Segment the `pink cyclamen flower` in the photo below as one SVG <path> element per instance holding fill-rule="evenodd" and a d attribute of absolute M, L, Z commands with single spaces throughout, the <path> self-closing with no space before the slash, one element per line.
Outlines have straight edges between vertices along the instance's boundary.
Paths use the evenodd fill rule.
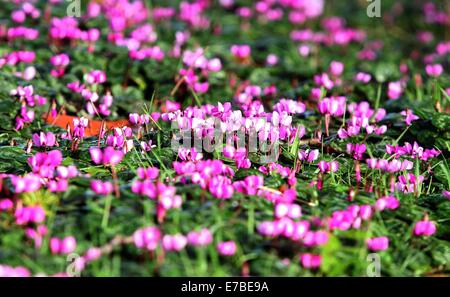
<path fill-rule="evenodd" d="M 269 54 L 266 59 L 266 63 L 271 66 L 276 65 L 278 62 L 278 56 L 274 54 Z"/>
<path fill-rule="evenodd" d="M 46 133 L 44 132 L 40 132 L 39 134 L 35 133 L 32 136 L 32 138 L 34 146 L 38 147 L 42 147 L 42 146 L 46 147 L 50 147 L 55 145 L 56 143 L 56 139 L 55 135 L 51 132 Z"/>
<path fill-rule="evenodd" d="M 324 173 L 335 172 L 337 171 L 339 167 L 339 163 L 336 161 L 329 161 L 331 162 L 323 161 L 323 160 L 318 163 L 318 167 L 320 171 L 320 172 Z"/>
<path fill-rule="evenodd" d="M 88 262 L 96 260 L 100 258 L 102 254 L 102 252 L 100 248 L 94 247 L 90 247 L 86 252 L 84 256 L 84 259 Z"/>
<path fill-rule="evenodd" d="M 231 48 L 231 52 L 233 56 L 240 59 L 244 59 L 249 57 L 251 52 L 251 49 L 249 45 L 233 45 Z"/>
<path fill-rule="evenodd" d="M 397 82 L 390 82 L 388 85 L 388 98 L 394 100 L 399 98 L 403 92 L 403 87 L 401 82 L 399 81 L 395 81 Z"/>
<path fill-rule="evenodd" d="M 445 190 L 444 192 L 443 190 L 443 196 L 448 199 L 450 199 L 450 191 Z"/>
<path fill-rule="evenodd" d="M 436 226 L 434 222 L 426 220 L 424 220 L 416 223 L 414 227 L 414 235 L 419 236 L 429 236 L 433 235 L 436 231 Z"/>
<path fill-rule="evenodd" d="M 213 240 L 212 234 L 210 230 L 206 228 L 203 228 L 203 229 L 197 232 L 196 231 L 192 231 L 187 234 L 188 243 L 191 245 L 196 246 L 205 246 L 211 243 Z"/>
<path fill-rule="evenodd" d="M 300 256 L 300 261 L 302 266 L 308 269 L 315 269 L 321 266 L 321 256 L 308 253 L 305 253 Z"/>
<path fill-rule="evenodd" d="M 235 254 L 237 250 L 237 247 L 235 242 L 233 241 L 222 241 L 224 242 L 219 242 L 217 245 L 217 249 L 220 255 L 225 256 L 231 256 Z"/>
<path fill-rule="evenodd" d="M 109 195 L 113 190 L 113 184 L 110 182 L 103 182 L 99 180 L 94 180 L 92 181 L 91 182 L 91 188 L 96 194 L 103 195 Z"/>
<path fill-rule="evenodd" d="M 364 153 L 365 153 L 366 149 L 366 145 L 364 144 L 358 144 L 348 143 L 347 146 L 347 153 L 352 154 L 354 159 L 359 160 L 361 160 Z"/>
<path fill-rule="evenodd" d="M 386 250 L 389 246 L 389 241 L 388 237 L 373 237 L 375 238 L 370 238 L 366 241 L 367 245 L 368 248 L 373 251 L 382 251 Z"/>
<path fill-rule="evenodd" d="M 69 236 L 62 239 L 57 238 L 53 236 L 50 240 L 50 249 L 53 255 L 54 254 L 69 254 L 73 252 L 76 248 L 77 245 L 76 240 L 73 236 Z"/>
<path fill-rule="evenodd" d="M 317 149 L 311 150 L 307 149 L 306 151 L 301 150 L 298 152 L 298 156 L 299 160 L 304 161 L 310 162 L 310 163 L 318 159 L 319 155 L 319 150 Z"/>
<path fill-rule="evenodd" d="M 275 216 L 276 218 L 289 217 L 293 219 L 296 219 L 301 217 L 301 209 L 300 205 L 296 204 L 278 203 L 275 207 Z"/>
<path fill-rule="evenodd" d="M 96 147 L 91 147 L 89 150 L 91 157 L 92 161 L 96 164 L 100 164 L 114 166 L 118 164 L 122 160 L 123 156 L 124 155 L 122 151 L 118 150 L 116 150 L 112 147 L 107 147 L 102 151 L 100 148 Z"/>
<path fill-rule="evenodd" d="M 382 197 L 376 201 L 375 206 L 375 207 L 378 211 L 382 211 L 385 209 L 390 209 L 392 210 L 397 208 L 400 206 L 400 202 L 399 201 L 396 197 L 390 196 L 385 196 L 387 197 Z"/>
<path fill-rule="evenodd" d="M 159 229 L 156 227 L 144 227 L 146 228 L 139 229 L 135 231 L 133 235 L 133 239 L 134 243 L 137 248 L 144 249 L 144 248 L 150 251 L 152 251 L 156 249 L 159 243 L 161 237 L 161 233 Z"/>
<path fill-rule="evenodd" d="M 411 125 L 412 121 L 418 120 L 420 118 L 416 115 L 415 115 L 411 109 L 407 109 L 402 111 L 399 113 L 405 117 L 405 121 L 408 126 Z"/>
<path fill-rule="evenodd" d="M 10 199 L 0 199 L 0 211 L 3 211 L 12 209 L 14 205 L 12 200 Z"/>
<path fill-rule="evenodd" d="M 92 84 L 101 84 L 105 82 L 106 80 L 106 73 L 100 70 L 93 70 L 87 75 L 86 79 L 87 83 Z"/>
<path fill-rule="evenodd" d="M 429 64 L 431 65 L 426 65 L 425 69 L 427 74 L 430 76 L 434 77 L 438 77 L 442 74 L 443 70 L 443 68 L 441 64 Z"/>
<path fill-rule="evenodd" d="M 184 235 L 180 234 L 176 234 L 174 235 L 164 235 L 163 239 L 162 240 L 162 247 L 167 251 L 181 251 L 187 244 L 187 239 Z"/>
<path fill-rule="evenodd" d="M 334 76 L 340 76 L 343 72 L 344 68 L 344 64 L 342 62 L 336 61 L 332 61 L 330 64 L 330 73 Z"/>

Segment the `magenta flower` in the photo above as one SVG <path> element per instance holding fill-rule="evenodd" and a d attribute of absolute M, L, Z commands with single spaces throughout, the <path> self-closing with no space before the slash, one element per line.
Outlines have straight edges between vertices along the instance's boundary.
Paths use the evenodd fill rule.
<path fill-rule="evenodd" d="M 180 234 L 177 234 L 173 235 L 164 235 L 162 241 L 162 247 L 163 247 L 165 251 L 180 251 L 186 247 L 187 243 L 187 239 L 184 235 Z"/>
<path fill-rule="evenodd" d="M 245 59 L 249 57 L 251 52 L 251 49 L 249 45 L 234 45 L 231 47 L 231 51 L 232 55 L 239 59 Z"/>
<path fill-rule="evenodd" d="M 34 146 L 39 147 L 43 147 L 41 146 L 47 147 L 51 147 L 55 145 L 56 143 L 56 139 L 55 135 L 51 132 L 46 133 L 42 132 L 38 133 L 40 134 L 34 133 L 32 136 L 32 138 Z"/>
<path fill-rule="evenodd" d="M 323 160 L 318 163 L 318 167 L 320 171 L 320 172 L 325 173 L 335 172 L 337 171 L 339 167 L 339 163 L 336 161 L 329 161 L 331 162 L 323 161 Z"/>
<path fill-rule="evenodd" d="M 237 250 L 237 248 L 236 243 L 233 241 L 225 241 L 217 243 L 217 247 L 218 253 L 223 256 L 231 256 L 235 254 Z"/>
<path fill-rule="evenodd" d="M 427 74 L 430 76 L 434 77 L 438 77 L 442 74 L 443 70 L 443 68 L 441 64 L 433 64 L 431 65 L 426 65 L 425 69 Z"/>
<path fill-rule="evenodd" d="M 230 179 L 224 176 L 220 175 L 211 178 L 210 182 L 209 180 L 208 188 L 212 195 L 220 199 L 228 199 L 232 197 L 234 190 L 232 183 Z"/>
<path fill-rule="evenodd" d="M 399 113 L 405 117 L 406 126 L 407 125 L 411 125 L 412 121 L 418 120 L 419 118 L 419 117 L 415 115 L 411 109 L 407 109 L 402 111 Z"/>
<path fill-rule="evenodd" d="M 296 204 L 278 203 L 275 206 L 275 218 L 279 219 L 284 217 L 288 217 L 293 219 L 297 219 L 301 217 L 301 213 L 302 214 L 300 205 Z"/>
<path fill-rule="evenodd" d="M 103 151 L 99 148 L 97 147 L 91 147 L 89 150 L 91 157 L 92 161 L 96 164 L 102 164 L 106 166 L 106 165 L 113 166 L 117 165 L 122 160 L 123 156 L 123 152 L 115 149 L 111 147 L 106 147 Z"/>
<path fill-rule="evenodd" d="M 342 116 L 345 110 L 346 104 L 346 99 L 344 96 L 341 96 L 337 97 L 323 98 L 318 104 L 318 109 L 320 113 L 327 115 L 338 117 Z"/>
<path fill-rule="evenodd" d="M 371 81 L 371 75 L 367 73 L 361 72 L 359 72 L 355 75 L 354 80 L 359 81 L 366 84 Z"/>
<path fill-rule="evenodd" d="M 336 61 L 332 61 L 330 64 L 330 70 L 329 70 L 332 75 L 337 77 L 341 75 L 343 72 L 344 68 L 344 64 L 342 62 Z"/>
<path fill-rule="evenodd" d="M 86 82 L 90 84 L 101 84 L 105 82 L 106 80 L 106 75 L 103 71 L 99 70 L 93 70 L 88 74 L 86 78 Z"/>
<path fill-rule="evenodd" d="M 388 237 L 373 237 L 375 238 L 371 238 L 367 239 L 366 243 L 368 248 L 373 251 L 382 251 L 387 250 L 387 249 L 389 246 L 389 241 Z"/>
<path fill-rule="evenodd" d="M 394 100 L 399 98 L 403 92 L 403 87 L 401 82 L 399 81 L 395 81 L 397 82 L 390 82 L 388 85 L 388 98 L 390 99 L 394 99 Z"/>
<path fill-rule="evenodd" d="M 133 237 L 134 243 L 137 248 L 142 249 L 146 249 L 150 251 L 152 251 L 156 249 L 159 243 L 161 237 L 161 233 L 157 227 L 144 227 L 146 228 L 139 229 L 134 232 Z"/>
<path fill-rule="evenodd" d="M 6 198 L 4 199 L 0 199 L 0 211 L 10 210 L 11 209 L 14 207 L 13 201 L 10 199 Z"/>
<path fill-rule="evenodd" d="M 194 231 L 189 232 L 187 235 L 188 243 L 193 246 L 205 246 L 213 242 L 213 238 L 212 234 L 210 230 L 206 228 L 204 228 L 199 231 L 198 232 Z"/>
<path fill-rule="evenodd" d="M 320 231 L 308 231 L 302 236 L 302 240 L 304 245 L 310 247 L 323 245 L 327 243 L 329 238 L 328 233 L 325 231 L 318 230 Z"/>
<path fill-rule="evenodd" d="M 159 175 L 159 169 L 155 167 L 144 168 L 140 167 L 137 170 L 137 176 L 141 179 L 156 179 Z"/>
<path fill-rule="evenodd" d="M 434 222 L 426 220 L 422 220 L 424 221 L 420 221 L 415 224 L 413 233 L 417 236 L 429 236 L 433 235 L 436 231 L 436 226 Z"/>
<path fill-rule="evenodd" d="M 31 276 L 31 272 L 26 268 L 21 266 L 15 267 L 7 266 L 9 265 L 4 265 L 0 264 L 0 277 L 29 277 Z"/>
<path fill-rule="evenodd" d="M 96 260 L 100 258 L 102 254 L 102 252 L 100 248 L 92 247 L 90 248 L 89 248 L 83 256 L 86 261 L 89 262 Z"/>
<path fill-rule="evenodd" d="M 315 269 L 320 267 L 321 263 L 321 257 L 322 256 L 313 254 L 307 253 L 305 253 L 300 256 L 300 260 L 301 264 L 304 268 L 311 269 Z"/>
<path fill-rule="evenodd" d="M 347 153 L 352 155 L 354 159 L 359 160 L 361 160 L 364 153 L 365 153 L 366 149 L 366 145 L 364 144 L 358 144 L 348 143 L 347 146 Z"/>
<path fill-rule="evenodd" d="M 76 248 L 77 244 L 76 240 L 73 236 L 69 236 L 62 239 L 57 238 L 53 236 L 50 240 L 50 249 L 53 255 L 54 254 L 69 254 L 73 252 Z"/>
<path fill-rule="evenodd" d="M 272 66 L 277 64 L 278 62 L 278 56 L 274 54 L 269 54 L 266 59 L 266 64 Z"/>
<path fill-rule="evenodd" d="M 247 195 L 256 195 L 260 187 L 263 186 L 264 182 L 264 178 L 262 176 L 256 175 L 251 175 L 253 176 L 248 176 L 242 181 L 238 181 L 233 183 L 233 186 L 236 191 L 239 192 L 243 193 Z"/>
<path fill-rule="evenodd" d="M 319 151 L 318 149 L 310 150 L 308 149 L 304 151 L 302 150 L 301 149 L 298 153 L 298 156 L 299 160 L 304 161 L 306 161 L 310 163 L 318 159 L 319 155 Z"/>
<path fill-rule="evenodd" d="M 103 195 L 108 195 L 113 192 L 113 184 L 110 182 L 103 182 L 99 180 L 92 180 L 91 183 L 91 188 L 96 194 Z"/>
<path fill-rule="evenodd" d="M 34 192 L 40 189 L 42 185 L 40 176 L 32 173 L 30 173 L 22 177 L 16 176 L 12 176 L 11 179 L 12 185 L 13 183 L 15 193 L 32 192 Z"/>
<path fill-rule="evenodd" d="M 21 225 L 27 224 L 30 223 L 40 223 L 44 222 L 46 215 L 44 210 L 41 206 L 37 205 L 38 206 L 30 206 L 20 207 L 16 208 L 14 215 L 16 220 L 16 224 Z"/>
<path fill-rule="evenodd" d="M 385 209 L 390 209 L 392 210 L 397 208 L 400 206 L 400 202 L 399 201 L 396 197 L 390 196 L 385 196 L 387 197 L 382 197 L 377 200 L 375 204 L 375 208 L 379 211 L 383 211 Z"/>
<path fill-rule="evenodd" d="M 443 192 L 443 196 L 448 199 L 450 199 L 450 191 L 444 190 Z"/>
<path fill-rule="evenodd" d="M 397 190 L 401 191 L 405 193 L 410 193 L 415 192 L 418 188 L 419 184 L 423 183 L 424 178 L 423 176 L 419 175 L 417 179 L 414 174 L 410 173 L 407 173 L 409 174 L 398 176 L 398 181 L 395 185 L 397 189 Z"/>

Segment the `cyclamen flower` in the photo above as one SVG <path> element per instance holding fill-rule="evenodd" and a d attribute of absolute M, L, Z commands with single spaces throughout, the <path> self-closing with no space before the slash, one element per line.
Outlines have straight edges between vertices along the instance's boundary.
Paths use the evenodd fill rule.
<path fill-rule="evenodd" d="M 146 228 L 139 229 L 134 232 L 133 236 L 133 240 L 136 247 L 142 249 L 144 248 L 150 251 L 152 251 L 156 249 L 159 243 L 161 237 L 161 233 L 159 229 L 156 227 L 144 227 Z"/>
<path fill-rule="evenodd" d="M 30 223 L 40 223 L 44 222 L 46 216 L 45 211 L 41 206 L 37 205 L 38 206 L 30 206 L 20 207 L 16 208 L 14 215 L 16 220 L 16 224 L 21 225 L 27 224 Z"/>
<path fill-rule="evenodd" d="M 390 209 L 392 210 L 398 208 L 400 204 L 399 200 L 395 197 L 391 196 L 385 196 L 387 197 L 382 197 L 377 200 L 375 204 L 375 208 L 379 211 L 383 211 L 385 209 Z"/>
<path fill-rule="evenodd" d="M 84 131 L 88 126 L 88 119 L 83 117 L 82 117 L 78 119 L 77 118 L 73 119 L 73 127 L 74 125 L 73 137 L 81 139 L 84 137 Z"/>
<path fill-rule="evenodd" d="M 366 84 L 371 81 L 371 75 L 363 72 L 358 72 L 354 78 L 354 80 L 362 82 Z"/>
<path fill-rule="evenodd" d="M 288 217 L 294 219 L 300 218 L 302 213 L 301 214 L 301 209 L 300 205 L 296 204 L 278 203 L 275 206 L 275 218 L 279 219 L 283 217 Z"/>
<path fill-rule="evenodd" d="M 92 181 L 91 182 L 91 188 L 96 194 L 103 195 L 108 195 L 113 192 L 113 184 L 110 182 L 103 182 L 99 180 L 94 180 Z"/>
<path fill-rule="evenodd" d="M 26 268 L 21 266 L 15 267 L 0 264 L 0 277 L 29 277 L 31 276 L 31 272 Z"/>
<path fill-rule="evenodd" d="M 395 81 L 397 82 L 390 82 L 388 85 L 388 98 L 394 100 L 399 98 L 403 92 L 403 87 L 401 82 L 399 81 Z"/>
<path fill-rule="evenodd" d="M 103 71 L 99 70 L 92 70 L 86 77 L 86 82 L 90 84 L 101 84 L 105 82 L 106 80 L 106 75 Z"/>
<path fill-rule="evenodd" d="M 195 147 L 188 149 L 184 147 L 179 147 L 178 154 L 179 158 L 184 161 L 191 161 L 195 162 L 200 160 L 203 158 L 203 154 L 196 151 Z"/>
<path fill-rule="evenodd" d="M 429 236 L 433 235 L 436 231 L 436 226 L 434 222 L 426 220 L 422 220 L 424 221 L 420 221 L 415 224 L 413 233 L 417 236 Z"/>
<path fill-rule="evenodd" d="M 156 179 L 159 175 L 159 169 L 155 167 L 146 168 L 140 167 L 137 170 L 137 176 L 141 179 Z"/>
<path fill-rule="evenodd" d="M 389 246 L 389 241 L 388 237 L 376 237 L 372 238 L 369 238 L 366 242 L 369 249 L 373 251 L 382 251 L 386 250 Z"/>
<path fill-rule="evenodd" d="M 324 173 L 335 172 L 337 171 L 339 167 L 339 163 L 336 161 L 329 161 L 331 162 L 323 161 L 323 160 L 319 162 L 318 165 L 320 172 Z"/>
<path fill-rule="evenodd" d="M 234 57 L 241 59 L 245 59 L 249 57 L 251 52 L 251 49 L 249 45 L 233 45 L 231 48 L 231 52 Z"/>
<path fill-rule="evenodd" d="M 302 240 L 303 244 L 309 247 L 318 246 L 326 244 L 328 241 L 329 237 L 327 232 L 319 230 L 320 231 L 308 231 L 303 235 Z"/>
<path fill-rule="evenodd" d="M 342 96 L 337 97 L 323 98 L 318 104 L 318 109 L 320 113 L 333 116 L 338 117 L 342 116 L 345 110 L 346 102 L 346 98 Z"/>
<path fill-rule="evenodd" d="M 301 149 L 298 153 L 298 156 L 299 160 L 304 161 L 306 161 L 310 163 L 318 159 L 319 155 L 319 151 L 318 149 L 310 150 L 308 149 L 304 151 L 302 150 Z"/>
<path fill-rule="evenodd" d="M 410 193 L 414 192 L 418 189 L 418 185 L 422 183 L 424 179 L 424 177 L 420 175 L 419 175 L 417 179 L 414 174 L 410 173 L 409 174 L 398 176 L 398 182 L 394 185 L 396 185 L 397 190 L 401 191 L 405 193 Z"/>
<path fill-rule="evenodd" d="M 213 239 L 212 234 L 209 229 L 205 228 L 203 228 L 203 229 L 197 232 L 196 231 L 192 231 L 187 234 L 188 243 L 191 245 L 196 246 L 205 246 L 211 243 L 212 243 Z"/>
<path fill-rule="evenodd" d="M 14 187 L 14 192 L 17 193 L 30 192 L 34 192 L 40 189 L 41 185 L 42 185 L 40 176 L 32 173 L 31 173 L 22 177 L 16 176 L 11 177 L 11 181 Z"/>
<path fill-rule="evenodd" d="M 230 179 L 224 176 L 220 175 L 211 178 L 210 182 L 209 180 L 208 188 L 211 193 L 211 194 L 220 199 L 228 199 L 232 197 L 234 190 L 232 183 Z"/>
<path fill-rule="evenodd" d="M 248 176 L 242 181 L 238 181 L 233 183 L 234 189 L 239 192 L 243 193 L 247 195 L 256 195 L 260 187 L 263 186 L 264 182 L 264 178 L 262 176 L 256 175 L 251 175 L 253 176 Z"/>
<path fill-rule="evenodd" d="M 91 147 L 89 150 L 91 157 L 92 161 L 96 164 L 101 164 L 105 165 L 114 166 L 118 164 L 122 160 L 123 156 L 123 152 L 121 151 L 115 150 L 115 149 L 111 147 L 107 147 L 102 151 L 100 148 L 96 147 Z"/>
<path fill-rule="evenodd" d="M 404 116 L 405 116 L 405 121 L 407 126 L 411 125 L 412 121 L 418 120 L 420 118 L 416 115 L 415 115 L 411 109 L 406 109 L 399 113 Z"/>
<path fill-rule="evenodd" d="M 433 64 L 431 65 L 426 65 L 425 69 L 427 74 L 430 76 L 434 77 L 438 77 L 442 74 L 443 70 L 443 68 L 441 64 Z"/>
<path fill-rule="evenodd" d="M 69 236 L 62 239 L 57 238 L 53 236 L 50 240 L 50 249 L 53 255 L 54 254 L 69 254 L 73 252 L 76 249 L 77 245 L 76 239 L 72 236 Z"/>
<path fill-rule="evenodd" d="M 364 144 L 358 144 L 348 143 L 347 146 L 347 153 L 353 155 L 353 158 L 357 160 L 361 160 L 364 153 L 365 153 L 366 149 L 366 145 Z"/>
<path fill-rule="evenodd" d="M 32 136 L 32 138 L 34 146 L 38 147 L 42 147 L 42 146 L 46 147 L 50 147 L 55 145 L 56 143 L 56 139 L 55 135 L 51 132 L 46 133 L 44 132 L 40 132 L 39 134 L 35 133 Z"/>
<path fill-rule="evenodd" d="M 237 250 L 237 248 L 236 243 L 233 241 L 222 241 L 224 242 L 219 242 L 217 245 L 217 249 L 218 253 L 222 256 L 231 256 L 235 254 Z"/>
<path fill-rule="evenodd" d="M 13 200 L 5 198 L 7 199 L 0 199 L 0 211 L 3 211 L 12 209 L 14 206 Z"/>
<path fill-rule="evenodd" d="M 38 225 L 36 229 L 36 230 L 32 228 L 28 228 L 25 230 L 25 234 L 26 236 L 34 241 L 35 245 L 36 248 L 40 248 L 42 246 L 43 238 L 47 233 L 47 227 L 44 225 Z"/>
<path fill-rule="evenodd" d="M 162 241 L 162 247 L 167 251 L 181 251 L 187 244 L 187 239 L 184 235 L 180 234 L 177 234 L 173 235 L 164 235 Z"/>
<path fill-rule="evenodd" d="M 340 76 L 343 72 L 344 68 L 344 64 L 342 62 L 336 61 L 332 61 L 330 64 L 330 73 L 334 76 Z"/>
<path fill-rule="evenodd" d="M 304 268 L 311 269 L 315 269 L 321 266 L 321 256 L 319 255 L 312 254 L 308 253 L 305 253 L 300 256 L 300 260 L 301 264 Z"/>
<path fill-rule="evenodd" d="M 278 56 L 274 54 L 269 54 L 266 59 L 266 64 L 272 66 L 277 64 L 278 62 Z"/>
<path fill-rule="evenodd" d="M 448 199 L 450 199 L 450 191 L 445 190 L 444 192 L 443 190 L 443 196 Z"/>

